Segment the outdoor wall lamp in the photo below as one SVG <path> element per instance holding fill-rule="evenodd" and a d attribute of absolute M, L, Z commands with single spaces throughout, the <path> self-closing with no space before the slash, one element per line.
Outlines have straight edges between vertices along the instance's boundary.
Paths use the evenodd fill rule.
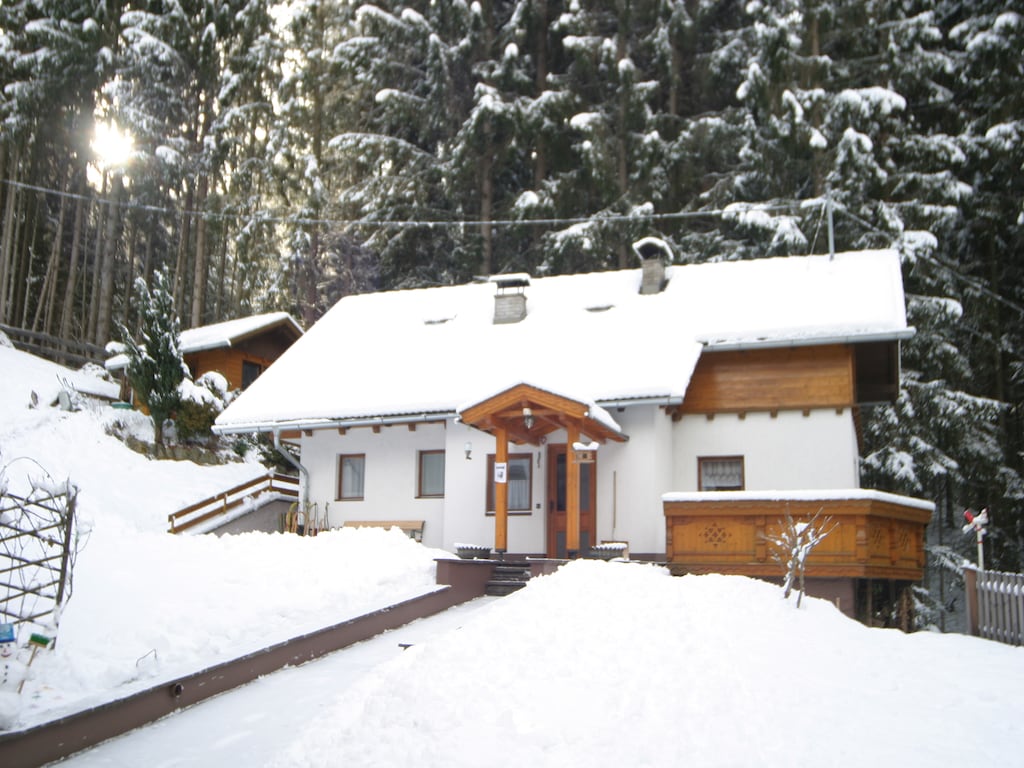
<path fill-rule="evenodd" d="M 532 411 L 529 407 L 524 407 L 522 411 L 524 424 L 525 428 L 530 431 L 534 425 L 534 419 Z"/>
<path fill-rule="evenodd" d="M 467 460 L 471 460 L 472 444 L 471 442 L 467 441 L 464 446 L 465 457 Z"/>

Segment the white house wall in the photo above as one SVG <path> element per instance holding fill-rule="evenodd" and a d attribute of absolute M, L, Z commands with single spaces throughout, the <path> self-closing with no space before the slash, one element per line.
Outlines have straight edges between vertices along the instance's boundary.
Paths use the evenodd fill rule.
<path fill-rule="evenodd" d="M 608 442 L 597 451 L 598 482 L 597 517 L 597 541 L 627 541 L 631 553 L 665 553 L 665 524 L 662 510 L 661 495 L 671 485 L 672 467 L 671 420 L 662 409 L 652 405 L 636 405 L 612 412 L 612 416 L 630 439 L 624 443 Z"/>
<path fill-rule="evenodd" d="M 418 451 L 446 449 L 447 427 L 442 423 L 420 423 L 413 431 L 403 424 L 381 427 L 378 433 L 367 427 L 351 428 L 343 435 L 332 429 L 318 430 L 302 440 L 301 460 L 310 475 L 309 500 L 318 504 L 321 510 L 327 504 L 330 526 L 339 526 L 347 520 L 425 520 L 424 542 L 431 546 L 440 546 L 440 530 L 443 526 L 445 498 L 417 498 L 418 468 Z M 362 500 L 337 501 L 338 457 L 342 454 L 365 454 L 364 496 Z"/>
<path fill-rule="evenodd" d="M 703 415 L 687 415 L 674 424 L 674 469 L 672 487 L 664 490 L 683 491 L 698 491 L 698 457 L 743 456 L 746 490 L 775 490 L 853 488 L 859 487 L 858 454 L 855 427 L 851 410 L 847 408 L 838 412 L 834 409 L 814 409 L 806 415 L 797 411 L 783 411 L 774 416 L 768 413 L 749 413 L 743 418 L 735 414 L 717 414 L 712 420 Z"/>
<path fill-rule="evenodd" d="M 656 405 L 634 405 L 611 413 L 630 440 L 624 443 L 606 442 L 597 451 L 597 541 L 627 540 L 631 553 L 660 554 L 665 552 L 665 526 L 661 498 L 664 492 L 698 490 L 697 463 L 701 456 L 743 456 L 747 490 L 850 488 L 859 487 L 856 434 L 851 410 L 819 409 L 810 412 L 751 413 L 744 418 L 731 414 L 685 416 L 676 423 Z M 423 544 L 452 551 L 456 543 L 490 544 L 494 542 L 494 514 L 486 514 L 487 458 L 496 451 L 494 437 L 451 420 L 445 423 L 383 426 L 377 433 L 367 427 L 351 428 L 343 435 L 336 430 L 320 430 L 302 439 L 302 461 L 310 473 L 309 500 L 329 510 L 329 523 L 335 527 L 347 520 L 425 520 Z M 544 553 L 547 541 L 547 445 L 567 442 L 565 432 L 554 432 L 542 446 L 509 446 L 510 453 L 530 453 L 532 473 L 532 507 L 529 512 L 508 515 L 508 547 L 511 552 Z M 446 452 L 444 498 L 416 498 L 419 451 L 442 449 Z M 338 501 L 337 496 L 338 455 L 365 454 L 364 499 L 356 501 Z M 471 443 L 471 459 L 465 456 L 466 443 Z"/>
<path fill-rule="evenodd" d="M 456 542 L 493 546 L 495 537 L 495 515 L 486 513 L 488 454 L 495 454 L 495 439 L 489 434 L 456 423 L 449 425 L 448 456 L 446 462 L 445 519 L 443 538 L 435 545 L 451 550 Z M 545 515 L 546 452 L 543 447 L 509 445 L 509 453 L 531 453 L 532 509 L 527 513 L 510 513 L 508 519 L 508 550 L 519 553 L 542 553 L 545 549 L 546 520 Z M 466 460 L 464 450 L 466 442 L 472 443 L 472 459 Z"/>

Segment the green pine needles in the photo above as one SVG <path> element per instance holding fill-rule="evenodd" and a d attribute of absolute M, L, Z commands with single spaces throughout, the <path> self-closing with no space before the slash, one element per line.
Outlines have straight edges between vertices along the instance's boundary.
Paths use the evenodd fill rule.
<path fill-rule="evenodd" d="M 158 445 L 164 442 L 164 422 L 172 416 L 180 404 L 179 385 L 189 375 L 181 353 L 179 323 L 175 309 L 169 278 L 165 270 L 154 274 L 152 287 L 147 287 L 142 277 L 136 280 L 136 294 L 138 298 L 139 324 L 137 337 L 132 335 L 122 324 L 119 328 L 129 361 L 126 370 L 126 376 L 137 397 L 148 409 L 154 425 L 154 440 Z"/>

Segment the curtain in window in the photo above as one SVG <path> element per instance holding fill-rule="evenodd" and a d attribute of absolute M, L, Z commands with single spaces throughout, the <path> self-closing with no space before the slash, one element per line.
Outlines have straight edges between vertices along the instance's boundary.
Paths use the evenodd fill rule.
<path fill-rule="evenodd" d="M 364 494 L 364 476 L 365 460 L 363 456 L 343 456 L 341 462 L 342 475 L 341 482 L 342 498 L 362 498 Z"/>
<path fill-rule="evenodd" d="M 508 489 L 508 506 L 510 510 L 530 510 L 530 460 L 526 458 L 512 458 L 509 462 L 507 479 Z"/>
<path fill-rule="evenodd" d="M 743 464 L 742 459 L 705 459 L 700 462 L 701 472 L 701 488 L 706 491 L 723 490 L 742 490 L 744 486 L 743 473 Z"/>
<path fill-rule="evenodd" d="M 432 451 L 420 453 L 421 469 L 421 483 L 420 496 L 444 496 L 445 453 Z"/>

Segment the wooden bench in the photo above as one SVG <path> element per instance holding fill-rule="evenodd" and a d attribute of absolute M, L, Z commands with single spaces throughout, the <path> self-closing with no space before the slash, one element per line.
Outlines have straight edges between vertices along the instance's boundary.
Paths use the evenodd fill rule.
<path fill-rule="evenodd" d="M 408 536 L 418 542 L 422 541 L 422 537 L 425 521 L 421 520 L 351 520 L 343 522 L 343 527 L 374 527 L 387 528 L 398 527 Z"/>

